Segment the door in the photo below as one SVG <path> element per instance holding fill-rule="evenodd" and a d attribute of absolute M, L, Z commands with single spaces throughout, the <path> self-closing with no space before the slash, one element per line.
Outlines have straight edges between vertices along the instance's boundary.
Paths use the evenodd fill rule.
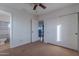
<path fill-rule="evenodd" d="M 32 19 L 32 42 L 38 41 L 38 20 L 36 19 Z"/>
<path fill-rule="evenodd" d="M 39 21 L 38 24 L 38 35 L 40 39 L 40 41 L 44 42 L 44 21 L 42 20 L 43 21 Z"/>

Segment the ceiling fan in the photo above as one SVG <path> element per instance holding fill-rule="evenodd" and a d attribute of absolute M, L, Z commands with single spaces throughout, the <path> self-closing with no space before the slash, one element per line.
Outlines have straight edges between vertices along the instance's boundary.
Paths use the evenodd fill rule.
<path fill-rule="evenodd" d="M 46 6 L 41 3 L 33 3 L 34 5 L 33 10 L 37 10 L 35 9 L 39 6 L 44 9 L 46 9 Z"/>

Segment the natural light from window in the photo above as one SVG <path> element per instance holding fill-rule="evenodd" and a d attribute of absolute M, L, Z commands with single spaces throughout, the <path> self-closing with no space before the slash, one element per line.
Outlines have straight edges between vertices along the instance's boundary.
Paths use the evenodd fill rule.
<path fill-rule="evenodd" d="M 9 23 L 8 26 L 9 29 L 11 27 Z"/>
<path fill-rule="evenodd" d="M 61 28 L 61 25 L 57 25 L 57 40 L 58 42 L 61 41 L 61 30 L 60 32 Z"/>

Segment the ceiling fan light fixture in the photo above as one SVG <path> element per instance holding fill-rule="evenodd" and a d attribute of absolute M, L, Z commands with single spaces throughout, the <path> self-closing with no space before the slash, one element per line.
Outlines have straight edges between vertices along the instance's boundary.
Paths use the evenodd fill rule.
<path fill-rule="evenodd" d="M 44 9 L 46 9 L 46 5 L 45 7 L 42 3 L 33 3 L 34 5 L 33 10 L 36 10 L 37 6 L 39 6 Z"/>
<path fill-rule="evenodd" d="M 33 10 L 36 10 L 36 8 L 38 5 L 37 4 L 35 5 L 34 6 Z"/>
<path fill-rule="evenodd" d="M 44 9 L 46 9 L 46 6 L 42 5 L 44 4 L 40 4 L 38 5 Z"/>

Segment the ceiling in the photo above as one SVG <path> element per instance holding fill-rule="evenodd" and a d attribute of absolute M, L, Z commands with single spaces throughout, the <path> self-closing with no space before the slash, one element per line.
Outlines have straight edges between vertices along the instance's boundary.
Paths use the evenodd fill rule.
<path fill-rule="evenodd" d="M 1 5 L 3 5 L 11 8 L 15 8 L 15 9 L 28 11 L 30 14 L 39 14 L 37 15 L 45 14 L 52 11 L 52 12 L 61 8 L 63 8 L 67 6 L 69 6 L 75 3 L 43 3 L 43 5 L 44 5 L 48 8 L 44 9 L 43 9 L 38 6 L 36 10 L 33 10 L 33 4 L 31 3 L 9 3 L 7 4 L 0 4 Z"/>
<path fill-rule="evenodd" d="M 44 3 L 43 6 L 44 4 L 47 8 L 46 9 L 42 9 L 42 8 L 38 6 L 35 12 L 35 10 L 32 10 L 33 7 L 28 8 L 28 11 L 34 14 L 40 14 L 38 15 L 43 14 L 47 14 L 47 13 L 52 11 L 52 12 L 56 10 L 67 6 L 71 5 L 73 4 L 63 3 Z"/>

